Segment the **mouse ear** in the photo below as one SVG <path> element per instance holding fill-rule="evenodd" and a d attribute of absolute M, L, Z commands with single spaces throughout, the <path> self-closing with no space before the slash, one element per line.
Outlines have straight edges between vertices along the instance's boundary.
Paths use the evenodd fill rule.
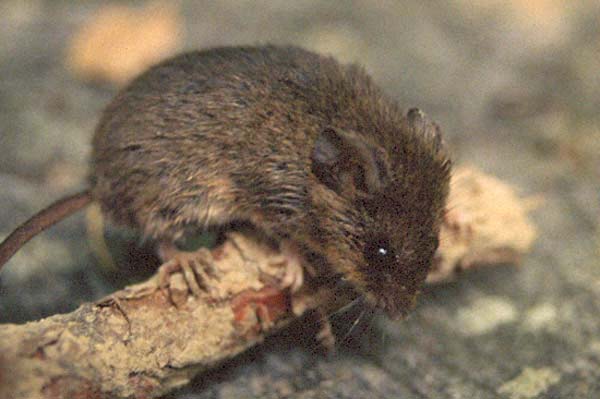
<path fill-rule="evenodd" d="M 339 194 L 348 197 L 353 197 L 368 194 L 372 195 L 381 192 L 386 184 L 389 177 L 389 171 L 385 152 L 381 147 L 369 142 L 365 138 L 354 132 L 328 127 L 322 131 L 315 141 L 312 156 L 312 170 L 316 177 L 325 185 Z"/>

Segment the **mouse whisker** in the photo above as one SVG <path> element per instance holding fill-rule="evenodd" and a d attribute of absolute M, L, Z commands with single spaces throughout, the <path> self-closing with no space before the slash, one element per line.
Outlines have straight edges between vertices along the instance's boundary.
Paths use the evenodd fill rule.
<path fill-rule="evenodd" d="M 350 302 L 335 310 L 327 315 L 328 319 L 342 314 L 345 313 L 354 307 L 358 304 L 363 302 L 364 298 L 363 296 L 359 296 Z"/>
<path fill-rule="evenodd" d="M 367 308 L 363 309 L 359 315 L 355 320 L 348 331 L 344 336 L 341 341 L 341 343 L 345 343 L 352 333 L 356 327 L 360 322 L 365 314 L 367 310 Z"/>

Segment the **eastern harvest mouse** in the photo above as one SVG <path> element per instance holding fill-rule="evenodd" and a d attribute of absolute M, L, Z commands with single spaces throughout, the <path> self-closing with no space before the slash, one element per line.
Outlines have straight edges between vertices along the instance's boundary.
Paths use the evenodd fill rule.
<path fill-rule="evenodd" d="M 315 254 L 324 261 L 312 268 L 327 268 L 349 283 L 371 303 L 394 317 L 409 310 L 428 272 L 438 241 L 438 233 L 448 192 L 451 163 L 443 145 L 438 126 L 416 108 L 405 113 L 377 87 L 363 69 L 295 47 L 265 46 L 216 48 L 177 56 L 149 69 L 120 92 L 103 113 L 94 135 L 89 189 L 50 206 L 15 231 L 0 247 L 0 266 L 22 245 L 40 231 L 95 200 L 100 204 L 104 214 L 118 224 L 130 226 L 156 242 L 172 244 L 191 226 L 201 228 L 239 221 L 249 222 L 277 242 L 290 243 L 300 255 Z"/>

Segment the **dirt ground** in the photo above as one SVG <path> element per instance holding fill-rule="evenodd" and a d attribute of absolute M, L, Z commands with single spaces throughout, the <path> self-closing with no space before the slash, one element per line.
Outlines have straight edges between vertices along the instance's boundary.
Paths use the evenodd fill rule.
<path fill-rule="evenodd" d="M 415 1 L 222 1 L 216 2 L 175 1 L 181 40 L 171 51 L 232 44 L 291 43 L 334 55 L 343 61 L 361 63 L 403 107 L 421 107 L 443 127 L 457 163 L 473 165 L 516 186 L 523 195 L 540 195 L 544 204 L 532 215 L 540 233 L 534 248 L 518 268 L 508 266 L 467 273 L 456 282 L 426 289 L 409 320 L 392 322 L 381 317 L 363 321 L 347 335 L 356 313 L 336 322 L 342 352 L 333 359 L 323 359 L 297 340 L 295 328 L 206 375 L 170 398 L 483 398 L 600 398 L 600 260 L 600 3 L 596 1 L 537 0 Z M 68 51 L 74 38 L 106 2 L 37 1 L 2 0 L 0 10 L 0 236 L 7 235 L 15 225 L 51 201 L 85 186 L 91 136 L 100 112 L 117 90 L 118 83 L 88 81 L 69 64 Z M 140 276 L 128 271 L 110 272 L 95 259 L 87 243 L 83 212 L 55 227 L 26 246 L 3 270 L 0 282 L 0 322 L 21 322 L 75 309 L 78 304 L 101 297 Z"/>

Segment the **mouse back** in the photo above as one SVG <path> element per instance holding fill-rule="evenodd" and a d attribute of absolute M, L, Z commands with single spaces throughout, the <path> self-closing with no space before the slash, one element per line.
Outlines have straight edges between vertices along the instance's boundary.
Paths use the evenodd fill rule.
<path fill-rule="evenodd" d="M 275 218 L 280 214 L 292 217 L 306 206 L 312 178 L 311 156 L 315 140 L 327 126 L 375 134 L 389 115 L 387 101 L 361 67 L 341 65 L 333 59 L 296 47 L 262 46 L 220 48 L 183 54 L 151 68 L 119 93 L 103 113 L 94 136 L 90 182 L 94 195 L 100 202 L 106 214 L 117 222 L 141 229 L 150 238 L 178 236 L 186 224 L 210 225 L 245 216 L 250 210 L 260 207 Z M 197 198 L 197 203 L 192 206 L 188 198 Z"/>

